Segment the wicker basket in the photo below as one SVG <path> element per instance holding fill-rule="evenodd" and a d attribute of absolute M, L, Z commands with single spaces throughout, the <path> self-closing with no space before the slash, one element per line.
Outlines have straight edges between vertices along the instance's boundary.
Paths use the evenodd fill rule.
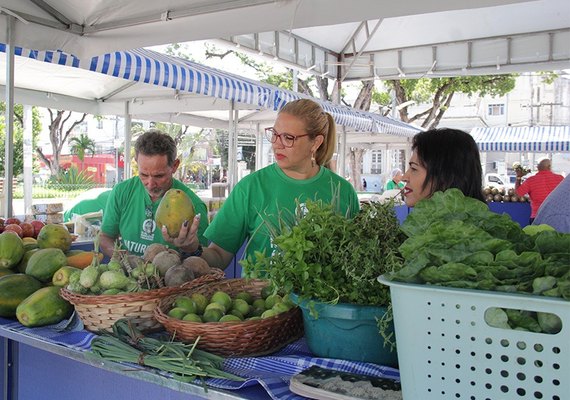
<path fill-rule="evenodd" d="M 110 329 L 114 322 L 122 318 L 128 318 L 140 331 L 151 331 L 163 329 L 161 325 L 154 317 L 154 311 L 160 299 L 170 295 L 174 295 L 224 278 L 224 272 L 215 268 L 213 273 L 199 277 L 178 287 L 167 287 L 134 293 L 111 295 L 84 295 L 70 292 L 63 287 L 60 292 L 62 297 L 73 304 L 84 325 L 85 329 L 95 332 Z"/>
<path fill-rule="evenodd" d="M 273 353 L 289 343 L 303 336 L 303 324 L 301 310 L 297 306 L 288 311 L 266 319 L 237 322 L 213 322 L 203 323 L 178 320 L 166 314 L 180 293 L 163 298 L 155 310 L 155 317 L 177 340 L 192 342 L 201 337 L 197 347 L 222 356 L 257 356 Z M 267 280 L 226 279 L 186 291 L 184 295 L 199 293 L 209 297 L 217 291 L 223 291 L 233 297 L 240 292 L 247 292 L 256 297 L 261 297 L 261 289 L 269 284 Z"/>

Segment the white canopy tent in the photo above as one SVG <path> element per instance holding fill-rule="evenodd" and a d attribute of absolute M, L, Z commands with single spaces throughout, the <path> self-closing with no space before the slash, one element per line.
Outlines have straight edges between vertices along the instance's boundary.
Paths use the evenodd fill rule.
<path fill-rule="evenodd" d="M 147 0 L 85 0 L 79 3 L 72 0 L 2 0 L 0 4 L 0 42 L 9 43 L 7 29 L 9 16 L 15 16 L 11 38 L 15 45 L 38 50 L 61 50 L 82 58 L 118 50 L 193 40 L 218 39 L 280 60 L 300 69 L 309 69 L 316 74 L 326 74 L 339 80 L 406 77 L 479 74 L 568 68 L 570 60 L 570 3 L 566 0 L 480 0 L 476 2 L 465 0 L 384 1 L 376 0 L 244 0 L 171 0 L 158 2 Z"/>
<path fill-rule="evenodd" d="M 61 52 L 33 51 L 17 48 L 15 60 L 16 73 L 14 98 L 17 103 L 30 104 L 89 113 L 96 115 L 123 115 L 126 120 L 139 119 L 172 122 L 203 127 L 230 129 L 230 165 L 234 165 L 237 148 L 237 131 L 243 129 L 258 133 L 260 124 L 271 125 L 277 112 L 287 101 L 298 97 L 291 95 L 284 100 L 284 90 L 178 58 L 164 55 L 147 49 L 116 52 L 93 58 L 88 62 L 82 62 L 77 58 Z M 333 115 L 337 123 L 352 132 L 371 132 L 388 138 L 396 132 L 401 136 L 413 136 L 419 129 L 397 121 L 326 102 L 321 102 L 324 108 Z M 130 127 L 125 128 L 125 148 L 129 149 Z M 235 183 L 234 169 L 230 169 L 229 181 Z M 5 89 L 6 81 L 0 76 L 1 89 Z M 0 70 L 8 68 L 0 58 Z M 6 47 L 0 44 L 0 52 L 6 51 Z M 257 135 L 258 143 L 262 140 L 261 135 Z"/>

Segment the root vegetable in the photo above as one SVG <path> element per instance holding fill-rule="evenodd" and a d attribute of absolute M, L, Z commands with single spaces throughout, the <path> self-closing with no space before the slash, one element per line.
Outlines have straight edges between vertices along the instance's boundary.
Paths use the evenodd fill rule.
<path fill-rule="evenodd" d="M 180 256 L 176 252 L 169 250 L 158 253 L 156 256 L 155 256 L 152 263 L 159 271 L 160 276 L 165 276 L 167 271 L 172 267 L 181 263 Z"/>
<path fill-rule="evenodd" d="M 158 243 L 154 243 L 150 245 L 145 249 L 143 256 L 144 261 L 149 262 L 153 262 L 154 257 L 158 254 L 164 251 L 167 251 L 168 249 L 165 245 Z"/>
<path fill-rule="evenodd" d="M 200 257 L 192 256 L 187 258 L 183 261 L 183 265 L 191 269 L 193 273 L 195 278 L 197 278 L 201 276 L 206 275 L 211 273 L 211 269 L 206 260 Z"/>
<path fill-rule="evenodd" d="M 186 282 L 193 281 L 194 277 L 192 270 L 184 266 L 185 265 L 180 264 L 172 267 L 167 270 L 165 276 L 165 284 L 170 287 L 175 286 L 179 286 Z"/>

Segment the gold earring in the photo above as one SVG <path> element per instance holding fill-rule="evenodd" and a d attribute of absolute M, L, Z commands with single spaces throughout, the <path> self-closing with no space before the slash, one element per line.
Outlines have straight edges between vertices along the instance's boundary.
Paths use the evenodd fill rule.
<path fill-rule="evenodd" d="M 312 167 L 316 166 L 315 165 L 315 159 L 314 152 L 312 152 L 311 155 L 311 159 Z"/>

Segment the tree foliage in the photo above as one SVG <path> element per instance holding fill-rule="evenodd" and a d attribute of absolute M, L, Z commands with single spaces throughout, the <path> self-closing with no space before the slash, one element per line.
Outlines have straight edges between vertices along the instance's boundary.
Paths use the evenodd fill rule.
<path fill-rule="evenodd" d="M 408 115 L 408 106 L 399 109 L 399 114 L 402 121 L 410 123 L 421 121 L 422 128 L 432 129 L 437 127 L 450 105 L 455 93 L 461 93 L 471 96 L 482 97 L 488 95 L 495 97 L 504 95 L 514 89 L 516 76 L 512 74 L 505 75 L 467 76 L 440 78 L 427 78 L 385 81 L 386 86 L 393 90 L 396 100 L 396 104 L 403 104 L 412 100 L 418 105 L 426 104 L 426 108 L 414 115 Z"/>
<path fill-rule="evenodd" d="M 91 153 L 92 158 L 95 153 L 96 149 L 95 141 L 91 139 L 87 134 L 81 133 L 78 137 L 74 137 L 70 138 L 68 142 L 70 146 L 70 152 L 77 155 L 80 161 L 83 163 L 86 153 Z"/>
<path fill-rule="evenodd" d="M 39 157 L 46 165 L 50 170 L 51 176 L 58 176 L 60 169 L 59 161 L 63 145 L 67 142 L 68 138 L 75 128 L 85 120 L 87 114 L 85 113 L 78 119 L 72 120 L 73 113 L 72 111 L 47 109 L 50 117 L 49 132 L 49 136 L 52 149 L 52 158 L 50 159 L 46 157 L 41 147 L 37 147 L 36 151 Z"/>
<path fill-rule="evenodd" d="M 13 175 L 16 176 L 23 174 L 23 130 L 23 106 L 17 103 L 14 107 L 13 155 Z M 5 113 L 6 109 L 4 101 L 0 105 L 0 110 L 1 114 L 0 119 L 0 175 L 4 176 L 5 154 L 6 130 L 6 122 Z M 41 128 L 40 116 L 37 107 L 32 107 L 32 148 L 36 147 Z M 33 165 L 33 170 L 36 170 L 40 167 L 35 159 Z"/>

